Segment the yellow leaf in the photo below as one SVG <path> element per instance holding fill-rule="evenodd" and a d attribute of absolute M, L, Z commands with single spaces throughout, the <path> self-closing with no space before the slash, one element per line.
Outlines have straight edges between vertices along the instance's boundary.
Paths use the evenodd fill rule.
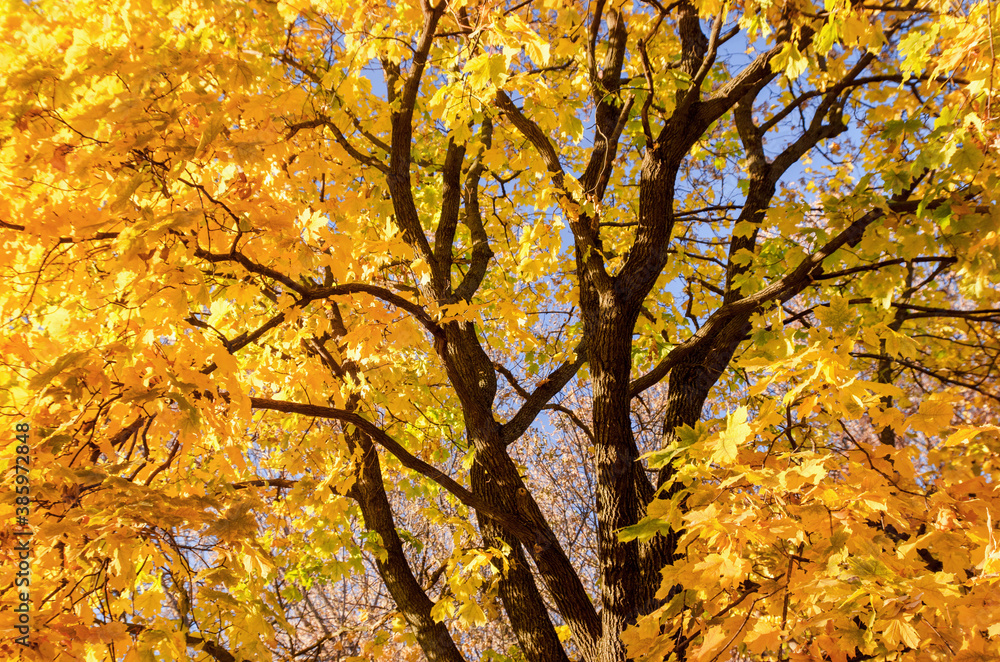
<path fill-rule="evenodd" d="M 920 638 L 915 628 L 907 622 L 901 619 L 896 619 L 889 622 L 883 633 L 886 643 L 892 647 L 896 647 L 901 643 L 910 648 L 918 648 L 920 643 Z"/>
<path fill-rule="evenodd" d="M 947 447 L 963 445 L 983 432 L 990 431 L 996 432 L 1000 431 L 1000 427 L 996 426 L 981 426 L 979 427 L 957 427 L 955 432 L 949 436 L 943 445 Z"/>
<path fill-rule="evenodd" d="M 835 296 L 831 298 L 828 306 L 821 306 L 816 309 L 815 313 L 818 318 L 828 327 L 835 330 L 842 330 L 849 326 L 853 318 L 847 299 L 841 296 Z"/>
<path fill-rule="evenodd" d="M 692 658 L 695 660 L 710 660 L 724 646 L 725 646 L 731 635 L 722 625 L 711 627 L 705 635 L 701 644 L 693 653 Z"/>
<path fill-rule="evenodd" d="M 455 612 L 455 601 L 449 598 L 443 598 L 435 603 L 431 609 L 430 615 L 435 622 L 440 622 L 451 617 Z"/>
<path fill-rule="evenodd" d="M 776 72 L 784 71 L 787 76 L 793 80 L 798 78 L 806 69 L 809 63 L 808 59 L 799 51 L 792 41 L 788 41 L 782 50 L 773 59 L 771 63 L 772 70 Z"/>
<path fill-rule="evenodd" d="M 472 625 L 484 625 L 487 621 L 485 614 L 479 605 L 473 601 L 468 601 L 463 604 L 458 613 L 460 620 L 464 623 Z"/>
<path fill-rule="evenodd" d="M 770 625 L 763 621 L 758 621 L 754 628 L 754 630 L 748 633 L 744 641 L 749 651 L 753 653 L 760 653 L 766 650 L 777 650 L 781 641 L 781 632 L 775 626 Z"/>
<path fill-rule="evenodd" d="M 413 272 L 422 284 L 426 284 L 430 282 L 431 276 L 430 268 L 425 260 L 419 258 L 414 260 L 411 266 Z"/>
<path fill-rule="evenodd" d="M 725 431 L 719 435 L 716 445 L 716 450 L 712 457 L 712 461 L 724 464 L 731 464 L 737 460 L 738 448 L 741 443 L 745 442 L 752 432 L 747 422 L 747 407 L 740 407 L 732 414 L 727 417 L 727 422 Z"/>
<path fill-rule="evenodd" d="M 934 436 L 939 434 L 950 425 L 954 414 L 954 409 L 950 403 L 939 398 L 935 394 L 920 404 L 917 414 L 906 420 L 910 428 L 930 436 Z"/>

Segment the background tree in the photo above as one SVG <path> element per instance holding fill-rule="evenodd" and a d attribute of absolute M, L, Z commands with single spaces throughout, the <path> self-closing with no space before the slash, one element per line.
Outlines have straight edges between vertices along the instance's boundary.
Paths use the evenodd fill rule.
<path fill-rule="evenodd" d="M 312 659 L 717 660 L 732 652 L 762 660 L 993 659 L 1000 653 L 997 595 L 997 291 L 998 228 L 993 7 L 988 2 L 635 2 L 251 2 L 171 3 L 113 0 L 98 7 L 84 2 L 8 3 L 3 16 L 2 230 L 3 410 L 10 422 L 30 421 L 33 643 L 0 645 L 24 659 L 308 660 Z M 4 553 L 14 559 L 14 491 L 2 499 Z M 16 602 L 13 564 L 2 565 L 4 613 Z M 13 483 L 15 438 L 4 445 L 4 470 Z"/>

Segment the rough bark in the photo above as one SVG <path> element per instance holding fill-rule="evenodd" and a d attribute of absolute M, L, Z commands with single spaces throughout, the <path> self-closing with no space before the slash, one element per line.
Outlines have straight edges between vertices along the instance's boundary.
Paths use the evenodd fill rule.
<path fill-rule="evenodd" d="M 435 662 L 465 662 L 444 623 L 435 621 L 431 616 L 431 610 L 434 604 L 426 594 L 414 576 L 404 552 L 384 487 L 379 460 L 375 446 L 367 436 L 357 431 L 347 435 L 350 444 L 356 444 L 361 451 L 361 463 L 357 481 L 349 494 L 359 505 L 366 528 L 379 534 L 386 557 L 376 557 L 376 566 L 380 576 L 428 660 Z"/>
<path fill-rule="evenodd" d="M 509 568 L 500 583 L 500 593 L 508 618 L 528 660 L 535 661 L 567 659 L 523 550 L 522 544 L 534 560 L 539 573 L 564 620 L 570 625 L 587 659 L 593 659 L 594 646 L 600 632 L 597 617 L 586 591 L 553 532 L 532 498 L 507 451 L 500 424 L 493 419 L 492 404 L 496 389 L 496 373 L 470 327 L 457 327 L 449 336 L 446 366 L 462 402 L 470 444 L 475 450 L 472 472 L 472 491 L 492 505 L 514 512 L 520 524 L 529 530 L 529 537 L 519 537 L 484 512 L 476 513 L 484 544 L 496 548 L 510 547 L 512 551 Z"/>
<path fill-rule="evenodd" d="M 480 513 L 477 518 L 484 544 L 498 549 L 509 547 L 511 551 L 506 567 L 500 561 L 494 564 L 497 571 L 505 574 L 499 584 L 499 595 L 513 630 L 526 660 L 540 662 L 544 660 L 565 661 L 569 659 L 555 631 L 545 603 L 537 586 L 520 542 L 501 525 L 487 516 Z M 473 464 L 471 475 L 473 490 L 495 505 L 505 505 L 503 495 L 516 489 L 508 478 L 487 469 L 482 461 L 477 459 Z"/>
<path fill-rule="evenodd" d="M 618 531 L 636 523 L 639 510 L 636 482 L 640 475 L 639 455 L 632 432 L 628 402 L 631 332 L 621 332 L 635 324 L 635 317 L 626 315 L 620 303 L 606 296 L 606 305 L 592 319 L 590 356 L 594 390 L 593 425 L 597 471 L 597 495 L 599 572 L 601 581 L 603 638 L 601 644 L 601 660 L 625 659 L 625 651 L 619 635 L 638 616 L 635 598 L 642 591 L 639 573 L 638 544 L 634 541 L 623 543 L 618 538 Z"/>
<path fill-rule="evenodd" d="M 445 623 L 435 621 L 431 614 L 434 603 L 419 584 L 405 554 L 385 488 L 376 447 L 371 438 L 358 426 L 345 435 L 349 448 L 360 455 L 357 479 L 347 495 L 358 503 L 366 529 L 379 535 L 385 555 L 375 558 L 377 571 L 428 660 L 432 662 L 464 662 L 464 658 L 455 643 Z M 330 309 L 331 333 L 325 338 L 314 339 L 310 347 L 336 378 L 358 380 L 360 373 L 359 367 L 350 360 L 339 366 L 325 348 L 325 342 L 345 336 L 347 332 L 336 304 L 331 304 Z M 358 397 L 353 397 L 346 403 L 347 411 L 354 413 L 359 403 Z"/>

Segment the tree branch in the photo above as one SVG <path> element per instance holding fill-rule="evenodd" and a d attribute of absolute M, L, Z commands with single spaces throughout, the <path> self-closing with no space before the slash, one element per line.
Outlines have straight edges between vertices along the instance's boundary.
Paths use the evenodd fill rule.
<path fill-rule="evenodd" d="M 487 515 L 500 523 L 522 541 L 534 541 L 534 533 L 527 527 L 507 512 L 491 506 L 442 471 L 413 455 L 384 431 L 355 412 L 331 407 L 252 397 L 251 406 L 256 409 L 299 414 L 312 417 L 339 421 L 355 426 L 399 460 L 402 465 L 428 478 L 453 495 L 463 504 Z"/>
<path fill-rule="evenodd" d="M 470 266 L 465 276 L 454 292 L 454 299 L 470 301 L 485 277 L 489 261 L 494 255 L 489 243 L 489 237 L 486 231 L 480 208 L 479 197 L 480 180 L 486 169 L 480 154 L 476 158 L 467 176 L 465 184 L 465 209 L 464 222 L 469 229 L 473 246 Z M 492 137 L 493 127 L 492 120 L 487 117 L 483 121 L 481 135 L 485 149 L 492 147 Z"/>
<path fill-rule="evenodd" d="M 527 399 L 510 421 L 501 427 L 501 437 L 504 445 L 508 446 L 519 438 L 527 429 L 535 419 L 539 413 L 548 403 L 577 373 L 579 369 L 587 360 L 586 340 L 577 346 L 574 360 L 565 362 L 549 374 L 529 396 L 522 388 L 523 396 Z M 508 380 L 512 379 L 512 375 L 507 372 Z"/>

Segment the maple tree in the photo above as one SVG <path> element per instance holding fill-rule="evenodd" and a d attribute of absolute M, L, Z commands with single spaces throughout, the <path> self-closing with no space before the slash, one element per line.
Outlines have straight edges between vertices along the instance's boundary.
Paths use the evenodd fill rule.
<path fill-rule="evenodd" d="M 990 2 L 697 0 L 343 3 L 325 0 L 184 2 L 8 2 L 3 13 L 0 190 L 2 352 L 3 472 L 13 485 L 16 421 L 30 423 L 32 561 L 30 646 L 2 640 L 3 655 L 24 660 L 158 660 L 469 659 L 610 662 L 621 660 L 987 660 L 1000 658 L 998 267 L 1000 255 L 994 28 L 1000 13 Z M 14 613 L 15 492 L 0 498 L 0 612 Z"/>

